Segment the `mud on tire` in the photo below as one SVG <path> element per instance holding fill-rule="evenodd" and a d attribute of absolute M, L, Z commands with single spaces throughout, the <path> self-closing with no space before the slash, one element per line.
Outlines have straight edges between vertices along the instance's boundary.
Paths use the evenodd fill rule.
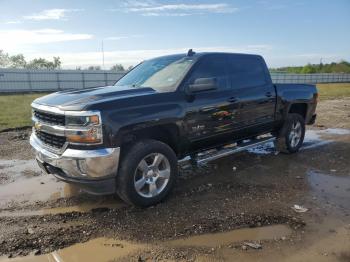
<path fill-rule="evenodd" d="M 117 193 L 124 201 L 130 204 L 143 207 L 151 206 L 160 202 L 169 194 L 173 187 L 177 176 L 177 158 L 173 150 L 166 144 L 156 140 L 143 140 L 133 144 L 123 153 L 116 181 Z"/>
<path fill-rule="evenodd" d="M 299 114 L 292 113 L 288 115 L 286 120 L 279 133 L 277 141 L 277 147 L 280 152 L 287 153 L 293 153 L 298 152 L 301 146 L 302 146 L 305 134 L 305 122 L 303 117 Z"/>

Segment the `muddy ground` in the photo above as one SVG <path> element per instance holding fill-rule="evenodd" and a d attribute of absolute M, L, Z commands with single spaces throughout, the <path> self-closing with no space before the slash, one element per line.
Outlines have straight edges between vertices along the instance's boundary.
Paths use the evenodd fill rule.
<path fill-rule="evenodd" d="M 234 261 L 350 261 L 350 99 L 322 101 L 319 106 L 317 124 L 308 129 L 304 146 L 300 152 L 292 155 L 276 154 L 271 144 L 218 160 L 197 168 L 182 166 L 179 179 L 174 191 L 166 201 L 154 207 L 143 209 L 128 206 L 115 196 L 91 196 L 68 184 L 58 181 L 51 176 L 42 174 L 36 165 L 28 143 L 30 130 L 0 133 L 0 261 L 176 261 Z M 309 209 L 302 214 L 292 209 L 295 204 Z"/>

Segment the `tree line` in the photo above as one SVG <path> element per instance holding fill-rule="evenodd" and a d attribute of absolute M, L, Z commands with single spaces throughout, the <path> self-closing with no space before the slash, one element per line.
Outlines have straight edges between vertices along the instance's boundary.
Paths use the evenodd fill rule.
<path fill-rule="evenodd" d="M 11 54 L 6 53 L 2 50 L 0 50 L 0 68 L 28 69 L 44 69 L 48 70 L 61 69 L 62 63 L 60 57 L 53 57 L 52 61 L 48 60 L 44 58 L 35 58 L 31 60 L 26 60 L 23 54 L 9 55 Z M 123 71 L 130 70 L 134 67 L 123 68 L 125 67 L 121 64 L 115 64 L 109 69 L 116 71 Z M 76 70 L 102 70 L 101 66 L 90 66 L 85 68 L 77 67 Z"/>
<path fill-rule="evenodd" d="M 335 62 L 327 64 L 320 63 L 318 64 L 308 64 L 304 66 L 286 67 L 282 67 L 278 68 L 270 69 L 271 72 L 277 72 L 290 73 L 303 74 L 324 73 L 350 73 L 350 63 L 346 61 L 340 61 L 342 62 L 335 63 Z"/>
<path fill-rule="evenodd" d="M 10 55 L 2 50 L 0 50 L 0 68 L 6 68 L 29 69 L 46 69 L 48 70 L 61 69 L 61 63 L 60 57 L 53 57 L 52 61 L 48 60 L 44 58 L 37 58 L 27 61 L 23 54 Z M 335 63 L 335 62 L 327 64 L 320 63 L 318 64 L 308 64 L 304 66 L 285 67 L 275 68 L 270 69 L 271 72 L 275 72 L 292 73 L 301 74 L 324 73 L 350 73 L 350 63 L 346 61 L 340 61 L 342 62 Z M 126 71 L 131 70 L 133 66 L 126 68 L 121 64 L 115 64 L 109 69 L 115 71 Z M 90 66 L 85 68 L 79 67 L 75 68 L 78 70 L 102 70 L 101 66 Z"/>

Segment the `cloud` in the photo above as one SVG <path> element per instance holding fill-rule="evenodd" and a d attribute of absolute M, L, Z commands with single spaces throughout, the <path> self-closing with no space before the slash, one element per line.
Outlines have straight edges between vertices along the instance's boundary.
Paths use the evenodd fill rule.
<path fill-rule="evenodd" d="M 12 20 L 14 21 L 8 21 L 4 23 L 6 24 L 18 24 L 23 23 L 19 20 Z"/>
<path fill-rule="evenodd" d="M 30 20 L 38 21 L 47 20 L 57 20 L 66 19 L 66 14 L 69 13 L 73 12 L 82 11 L 81 9 L 46 9 L 48 10 L 44 10 L 38 13 L 22 17 L 25 18 L 23 19 Z"/>
<path fill-rule="evenodd" d="M 184 16 L 205 14 L 212 13 L 220 14 L 231 13 L 238 11 L 238 9 L 226 3 L 221 3 L 209 4 L 205 3 L 191 4 L 184 3 L 170 4 L 161 4 L 155 1 L 146 1 L 142 2 L 138 1 L 127 1 L 119 8 L 115 9 L 111 9 L 111 11 L 121 11 L 127 13 L 136 13 L 145 16 Z"/>
<path fill-rule="evenodd" d="M 93 35 L 88 34 L 76 33 L 68 33 L 61 30 L 51 29 L 28 30 L 24 29 L 18 29 L 14 30 L 0 30 L 0 48 L 7 51 L 16 50 L 21 50 L 21 48 L 29 45 L 53 43 L 60 42 L 71 41 L 92 39 Z"/>
<path fill-rule="evenodd" d="M 114 41 L 117 40 L 121 40 L 133 38 L 140 38 L 144 36 L 142 35 L 126 35 L 124 36 L 112 36 L 104 38 L 104 40 Z"/>

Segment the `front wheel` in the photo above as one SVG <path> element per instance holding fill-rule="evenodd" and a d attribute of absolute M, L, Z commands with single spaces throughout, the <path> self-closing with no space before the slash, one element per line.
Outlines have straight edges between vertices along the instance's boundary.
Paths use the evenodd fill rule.
<path fill-rule="evenodd" d="M 302 145 L 304 140 L 305 132 L 305 123 L 304 119 L 301 115 L 293 113 L 292 113 L 288 115 L 286 120 L 284 124 L 279 133 L 278 140 L 278 150 L 282 152 L 289 153 L 294 153 L 298 151 Z"/>
<path fill-rule="evenodd" d="M 165 198 L 170 192 L 173 187 L 177 174 L 177 159 L 173 150 L 167 145 L 159 141 L 153 140 L 143 140 L 132 145 L 122 158 L 121 165 L 117 177 L 117 193 L 123 200 L 131 204 L 144 207 L 156 204 Z"/>

